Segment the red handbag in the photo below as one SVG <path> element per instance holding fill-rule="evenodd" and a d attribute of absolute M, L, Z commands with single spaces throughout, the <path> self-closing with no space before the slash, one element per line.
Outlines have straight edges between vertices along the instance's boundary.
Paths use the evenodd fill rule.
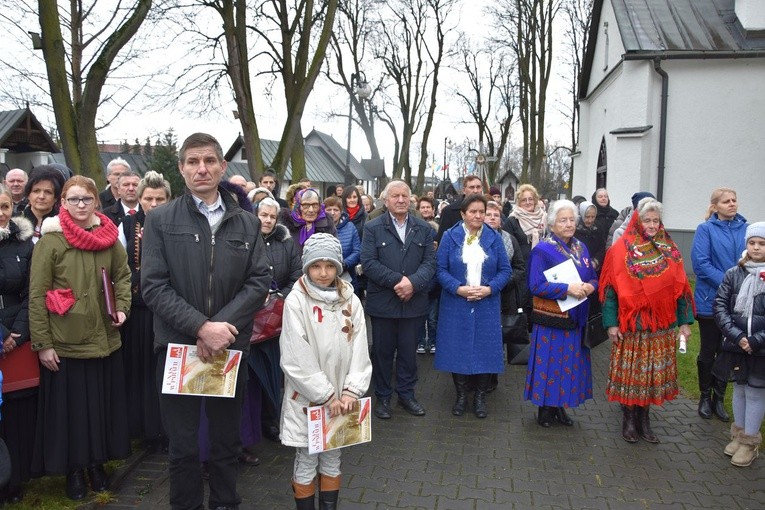
<path fill-rule="evenodd" d="M 278 293 L 270 293 L 267 301 L 260 309 L 255 312 L 253 320 L 253 326 L 250 341 L 251 344 L 256 344 L 277 337 L 281 334 L 282 326 L 282 316 L 284 305 L 284 298 L 282 294 Z"/>
<path fill-rule="evenodd" d="M 2 392 L 6 393 L 17 390 L 39 386 L 40 372 L 40 366 L 37 352 L 31 350 L 31 341 L 27 341 L 9 353 L 4 355 L 0 361 L 0 369 L 3 375 Z"/>

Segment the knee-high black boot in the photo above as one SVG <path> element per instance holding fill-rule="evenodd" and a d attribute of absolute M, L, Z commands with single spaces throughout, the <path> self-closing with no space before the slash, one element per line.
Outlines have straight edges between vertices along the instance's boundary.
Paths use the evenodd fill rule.
<path fill-rule="evenodd" d="M 477 381 L 477 385 L 474 397 L 474 413 L 477 418 L 485 418 L 487 415 L 487 410 L 485 398 L 491 381 L 491 374 L 478 374 L 476 377 Z"/>
<path fill-rule="evenodd" d="M 467 400 L 466 391 L 468 376 L 461 374 L 454 373 L 452 374 L 456 392 L 456 399 L 451 413 L 456 416 L 462 416 L 466 410 Z"/>
<path fill-rule="evenodd" d="M 699 387 L 701 395 L 698 406 L 698 415 L 705 419 L 711 419 L 713 410 L 712 409 L 713 404 L 711 399 L 712 391 L 713 377 L 711 373 L 712 363 L 703 361 L 697 359 L 697 364 Z"/>
<path fill-rule="evenodd" d="M 712 389 L 712 411 L 722 422 L 729 422 L 730 418 L 724 406 L 725 394 L 727 387 L 727 380 L 721 380 L 712 375 L 713 380 Z"/>

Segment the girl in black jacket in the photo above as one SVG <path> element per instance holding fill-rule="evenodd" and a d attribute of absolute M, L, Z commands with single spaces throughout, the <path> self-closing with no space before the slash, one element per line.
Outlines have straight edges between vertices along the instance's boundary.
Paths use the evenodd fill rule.
<path fill-rule="evenodd" d="M 746 252 L 737 265 L 727 271 L 717 293 L 713 306 L 716 323 L 724 335 L 722 352 L 715 360 L 714 375 L 722 380 L 734 379 L 733 408 L 734 420 L 731 426 L 731 441 L 726 447 L 724 453 L 732 457 L 731 464 L 741 467 L 749 466 L 757 456 L 762 437 L 759 431 L 765 415 L 765 222 L 750 224 L 746 231 Z"/>

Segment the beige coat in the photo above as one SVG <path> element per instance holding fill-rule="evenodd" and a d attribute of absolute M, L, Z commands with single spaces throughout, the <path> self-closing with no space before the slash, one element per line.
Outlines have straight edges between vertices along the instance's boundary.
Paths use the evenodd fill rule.
<path fill-rule="evenodd" d="M 368 352 L 366 328 L 363 309 L 350 284 L 338 280 L 342 298 L 338 303 L 328 304 L 305 280 L 305 275 L 296 282 L 285 302 L 282 333 L 280 338 L 281 366 L 285 375 L 285 390 L 282 408 L 280 437 L 283 444 L 289 446 L 306 447 L 308 443 L 306 407 L 328 403 L 332 398 L 347 394 L 358 398 L 364 395 L 370 384 L 372 368 Z"/>

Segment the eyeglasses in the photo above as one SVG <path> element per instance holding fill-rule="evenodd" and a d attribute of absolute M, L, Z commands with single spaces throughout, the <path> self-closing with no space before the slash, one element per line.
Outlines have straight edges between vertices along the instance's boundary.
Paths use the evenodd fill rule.
<path fill-rule="evenodd" d="M 304 203 L 300 205 L 301 209 L 317 209 L 317 211 L 320 207 L 320 204 L 318 203 Z"/>
<path fill-rule="evenodd" d="M 81 202 L 87 206 L 93 204 L 95 198 L 91 196 L 86 197 L 70 197 L 66 198 L 67 203 L 72 206 L 77 206 Z"/>

